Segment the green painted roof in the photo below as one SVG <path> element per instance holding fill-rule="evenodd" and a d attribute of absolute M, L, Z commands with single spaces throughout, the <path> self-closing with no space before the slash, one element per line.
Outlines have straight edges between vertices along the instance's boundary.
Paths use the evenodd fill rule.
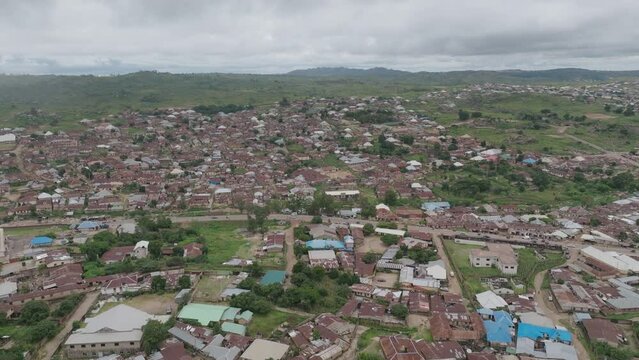
<path fill-rule="evenodd" d="M 221 320 L 223 316 L 225 311 L 230 307 L 221 305 L 202 304 L 193 303 L 187 305 L 183 307 L 178 316 L 178 318 L 183 319 L 190 319 L 198 321 L 201 325 L 206 326 L 212 321 L 217 322 Z"/>
<path fill-rule="evenodd" d="M 237 315 L 240 313 L 241 309 L 233 307 L 228 307 L 224 312 L 221 319 L 223 321 L 227 320 L 234 321 Z"/>
<path fill-rule="evenodd" d="M 268 285 L 277 283 L 282 284 L 283 284 L 286 276 L 286 272 L 285 271 L 277 270 L 268 270 L 262 278 L 260 282 L 261 285 Z"/>
<path fill-rule="evenodd" d="M 253 312 L 249 311 L 250 310 L 245 310 L 245 311 L 238 315 L 238 317 L 242 319 L 250 322 L 251 321 L 253 316 Z"/>
<path fill-rule="evenodd" d="M 221 330 L 228 333 L 232 333 L 244 336 L 246 333 L 246 327 L 243 325 L 238 324 L 229 322 L 223 322 L 221 326 Z"/>

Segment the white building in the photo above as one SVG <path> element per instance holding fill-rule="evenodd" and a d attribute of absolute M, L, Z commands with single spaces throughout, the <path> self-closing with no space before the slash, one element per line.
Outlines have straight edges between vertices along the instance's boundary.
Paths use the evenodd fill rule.
<path fill-rule="evenodd" d="M 469 255 L 471 266 L 476 267 L 487 267 L 496 266 L 502 273 L 512 275 L 517 274 L 518 268 L 517 258 L 515 253 L 513 250 L 511 245 L 505 244 L 499 244 L 487 243 L 488 250 L 480 249 L 472 249 Z"/>

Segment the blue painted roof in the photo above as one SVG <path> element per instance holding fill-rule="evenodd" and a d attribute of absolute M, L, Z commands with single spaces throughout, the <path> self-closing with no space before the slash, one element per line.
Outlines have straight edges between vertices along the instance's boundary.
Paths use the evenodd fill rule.
<path fill-rule="evenodd" d="M 315 239 L 306 242 L 306 247 L 310 249 L 344 249 L 345 247 L 344 243 L 340 241 L 335 240 Z"/>
<path fill-rule="evenodd" d="M 544 327 L 531 324 L 527 323 L 520 323 L 518 328 L 517 337 L 525 337 L 530 339 L 535 340 L 539 338 L 546 339 L 550 339 L 557 340 L 568 343 L 572 343 L 572 335 L 569 331 L 565 330 Z"/>
<path fill-rule="evenodd" d="M 52 238 L 45 236 L 37 236 L 39 237 L 35 237 L 31 240 L 31 244 L 34 245 L 43 245 L 52 244 L 53 240 Z"/>
<path fill-rule="evenodd" d="M 479 308 L 477 311 L 479 314 L 484 315 L 492 316 L 494 313 L 494 311 L 490 309 L 486 308 Z"/>
<path fill-rule="evenodd" d="M 423 202 L 421 206 L 422 209 L 428 211 L 432 211 L 448 209 L 451 207 L 449 202 Z"/>
<path fill-rule="evenodd" d="M 527 158 L 522 161 L 525 164 L 536 164 L 537 162 L 537 160 L 533 158 Z"/>
<path fill-rule="evenodd" d="M 98 228 L 100 225 L 97 223 L 93 221 L 84 221 L 80 223 L 77 228 L 80 229 L 89 229 Z"/>
<path fill-rule="evenodd" d="M 494 320 L 485 320 L 484 324 L 486 331 L 486 336 L 488 341 L 492 343 L 498 343 L 507 344 L 512 342 L 511 327 L 512 329 L 513 323 L 512 318 L 510 314 L 504 311 L 494 311 L 492 316 L 494 316 Z"/>
<path fill-rule="evenodd" d="M 275 284 L 277 283 L 282 284 L 284 281 L 286 276 L 286 272 L 285 271 L 277 270 L 270 270 L 265 273 L 265 274 L 260 281 L 261 286 L 262 285 L 266 285 Z"/>

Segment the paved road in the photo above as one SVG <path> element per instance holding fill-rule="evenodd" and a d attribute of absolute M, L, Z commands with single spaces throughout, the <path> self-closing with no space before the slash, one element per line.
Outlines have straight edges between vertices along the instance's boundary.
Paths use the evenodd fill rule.
<path fill-rule="evenodd" d="M 73 321 L 81 320 L 91 308 L 97 299 L 100 293 L 99 290 L 86 294 L 84 299 L 67 321 L 63 329 L 52 339 L 46 343 L 40 353 L 43 354 L 39 359 L 50 360 L 57 350 L 65 340 L 67 336 L 72 330 Z"/>

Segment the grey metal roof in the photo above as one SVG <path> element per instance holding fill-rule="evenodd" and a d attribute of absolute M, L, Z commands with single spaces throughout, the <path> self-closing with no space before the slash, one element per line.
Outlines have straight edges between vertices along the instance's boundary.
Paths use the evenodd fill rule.
<path fill-rule="evenodd" d="M 198 350 L 203 349 L 206 345 L 199 339 L 192 335 L 188 332 L 176 327 L 172 327 L 167 331 L 172 335 L 181 341 L 194 348 Z"/>
<path fill-rule="evenodd" d="M 101 343 L 124 342 L 131 342 L 140 341 L 142 337 L 142 330 L 136 330 L 117 332 L 107 332 L 85 333 L 72 333 L 64 344 L 67 345 L 71 345 L 90 344 Z"/>

